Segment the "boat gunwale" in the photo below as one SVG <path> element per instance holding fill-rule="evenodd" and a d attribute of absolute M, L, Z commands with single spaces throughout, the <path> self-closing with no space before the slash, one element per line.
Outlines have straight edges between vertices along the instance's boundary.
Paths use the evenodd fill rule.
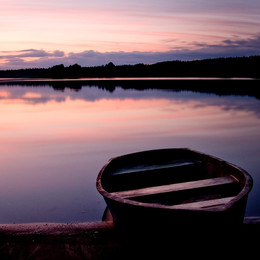
<path fill-rule="evenodd" d="M 98 191 L 104 198 L 124 204 L 128 204 L 128 205 L 146 208 L 152 208 L 182 212 L 200 212 L 204 211 L 209 212 L 223 212 L 228 210 L 238 202 L 248 195 L 248 194 L 252 188 L 253 184 L 253 180 L 249 173 L 240 167 L 236 165 L 214 156 L 206 154 L 187 148 L 169 148 L 167 149 L 159 149 L 142 151 L 123 155 L 111 158 L 107 162 L 102 168 L 99 173 L 97 178 L 96 185 Z M 236 195 L 229 202 L 217 207 L 207 208 L 190 208 L 172 209 L 171 206 L 156 203 L 152 203 L 140 202 L 126 198 L 123 198 L 116 194 L 112 194 L 112 193 L 105 190 L 102 185 L 101 181 L 104 172 L 108 165 L 113 161 L 117 159 L 123 159 L 124 157 L 133 156 L 144 153 L 157 153 L 171 151 L 177 152 L 178 150 L 183 152 L 192 153 L 204 157 L 208 158 L 214 161 L 217 161 L 224 165 L 225 164 L 233 168 L 237 171 L 241 173 L 245 179 L 245 183 L 242 188 L 240 192 Z"/>

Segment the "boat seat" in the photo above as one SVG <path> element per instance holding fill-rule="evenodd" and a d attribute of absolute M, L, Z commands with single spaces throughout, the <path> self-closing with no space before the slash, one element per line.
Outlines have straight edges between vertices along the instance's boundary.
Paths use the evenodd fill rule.
<path fill-rule="evenodd" d="M 131 198 L 145 196 L 153 195 L 158 194 L 167 193 L 185 190 L 190 190 L 208 187 L 218 186 L 230 184 L 238 182 L 237 181 L 237 179 L 231 175 L 229 176 L 219 177 L 215 178 L 199 180 L 195 181 L 185 182 L 173 184 L 157 186 L 150 187 L 132 190 L 129 190 L 110 193 L 113 195 L 119 196 L 122 198 Z"/>
<path fill-rule="evenodd" d="M 189 203 L 185 203 L 177 205 L 169 206 L 168 207 L 168 208 L 173 209 L 187 209 L 204 208 L 208 208 L 217 207 L 226 204 L 231 201 L 231 200 L 236 197 L 224 197 L 226 198 L 222 198 L 210 200 L 201 201 Z"/>

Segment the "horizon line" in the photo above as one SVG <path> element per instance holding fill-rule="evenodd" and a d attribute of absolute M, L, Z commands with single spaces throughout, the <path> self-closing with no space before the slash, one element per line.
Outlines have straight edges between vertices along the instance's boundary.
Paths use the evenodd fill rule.
<path fill-rule="evenodd" d="M 62 66 L 65 68 L 69 68 L 74 66 L 78 66 L 81 68 L 94 68 L 110 66 L 118 67 L 129 66 L 133 67 L 138 65 L 147 66 L 152 66 L 158 64 L 175 62 L 186 63 L 204 61 L 215 60 L 219 60 L 224 59 L 222 60 L 233 59 L 247 59 L 251 58 L 260 57 L 260 55 L 246 55 L 242 56 L 226 56 L 228 57 L 222 56 L 210 58 L 206 58 L 186 60 L 177 59 L 171 60 L 165 60 L 157 62 L 151 63 L 144 63 L 140 62 L 133 64 L 114 64 L 114 62 L 110 61 L 110 62 L 99 65 L 86 66 L 78 64 L 77 62 L 69 65 L 64 65 L 64 63 L 58 63 L 49 67 L 30 67 L 26 68 L 10 69 L 1 69 L 0 67 L 0 71 L 8 71 L 29 70 L 37 70 L 37 69 L 41 70 L 46 70 L 57 67 Z"/>

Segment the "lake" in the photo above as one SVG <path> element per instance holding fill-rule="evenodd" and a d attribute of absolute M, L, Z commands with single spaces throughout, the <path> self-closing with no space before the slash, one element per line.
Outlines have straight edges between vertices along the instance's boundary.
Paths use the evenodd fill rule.
<path fill-rule="evenodd" d="M 0 222 L 1 223 L 56 222 L 70 223 L 101 220 L 106 204 L 96 189 L 96 178 L 103 165 L 112 157 L 139 151 L 163 148 L 186 147 L 219 157 L 243 168 L 251 174 L 254 179 L 254 186 L 249 196 L 246 212 L 246 216 L 260 216 L 260 160 L 260 98 L 244 95 L 221 95 L 207 93 L 166 89 L 123 89 L 119 85 L 109 90 L 89 83 L 78 88 L 70 88 L 69 82 L 65 88 L 55 87 L 47 83 L 24 85 L 14 84 L 10 85 L 0 85 Z M 188 84 L 193 84 L 192 79 Z"/>

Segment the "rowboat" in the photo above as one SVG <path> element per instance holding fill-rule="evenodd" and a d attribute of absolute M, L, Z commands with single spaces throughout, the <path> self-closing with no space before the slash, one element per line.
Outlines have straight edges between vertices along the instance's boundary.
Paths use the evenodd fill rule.
<path fill-rule="evenodd" d="M 246 207 L 248 195 L 253 185 L 253 181 L 250 175 L 244 170 L 221 159 L 185 148 L 176 148 L 174 149 L 167 149 L 144 151 L 125 155 L 113 158 L 108 161 L 101 170 L 97 178 L 97 189 L 104 198 L 113 217 L 114 224 L 120 226 L 126 226 L 139 224 L 139 226 L 150 225 L 153 223 L 159 223 L 174 226 L 184 223 L 194 225 L 242 224 Z"/>

